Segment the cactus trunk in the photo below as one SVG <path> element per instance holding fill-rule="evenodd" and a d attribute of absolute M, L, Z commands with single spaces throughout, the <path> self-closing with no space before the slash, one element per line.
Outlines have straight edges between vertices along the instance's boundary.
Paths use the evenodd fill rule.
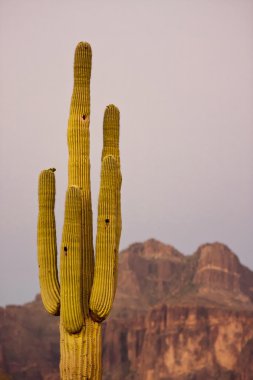
<path fill-rule="evenodd" d="M 90 165 L 89 154 L 90 147 L 89 136 L 90 102 L 91 47 L 88 43 L 79 43 L 75 51 L 74 70 L 74 86 L 71 102 L 68 126 L 68 144 L 69 152 L 68 175 L 68 188 L 66 194 L 64 223 L 60 256 L 60 281 L 58 280 L 56 234 L 54 210 L 55 196 L 55 183 L 54 168 L 42 171 L 39 178 L 38 252 L 39 274 L 41 291 L 43 303 L 47 311 L 54 315 L 60 315 L 60 374 L 62 380 L 82 380 L 87 379 L 102 380 L 101 334 L 101 322 L 109 315 L 113 302 L 117 285 L 118 255 L 121 227 L 121 210 L 120 199 L 121 181 L 119 147 L 119 110 L 112 104 L 105 109 L 103 131 L 104 135 L 104 144 L 102 153 L 101 178 L 98 207 L 96 247 L 96 257 L 94 261 L 90 172 Z"/>
<path fill-rule="evenodd" d="M 91 318 L 87 318 L 85 327 L 83 327 L 79 333 L 71 334 L 67 332 L 60 322 L 60 353 L 61 357 L 60 366 L 60 371 L 61 379 L 66 380 L 82 380 L 86 379 L 99 380 L 102 378 L 102 372 L 101 327 L 101 323 L 94 322 Z"/>

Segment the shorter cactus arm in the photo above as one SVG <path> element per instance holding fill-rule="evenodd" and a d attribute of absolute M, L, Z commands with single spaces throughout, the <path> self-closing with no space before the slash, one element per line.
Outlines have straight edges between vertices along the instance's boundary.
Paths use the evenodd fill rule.
<path fill-rule="evenodd" d="M 38 254 L 39 276 L 42 300 L 46 309 L 50 314 L 59 315 L 60 305 L 60 288 L 58 279 L 57 260 L 56 226 L 55 223 L 54 209 L 55 201 L 55 180 L 54 169 L 51 169 L 42 171 L 39 177 L 39 187 L 38 191 L 39 201 L 38 228 L 37 238 L 38 242 Z"/>
<path fill-rule="evenodd" d="M 81 221 L 82 213 L 82 208 L 81 191 L 78 187 L 70 186 L 66 192 L 65 213 L 61 250 L 60 267 L 61 297 L 61 315 L 63 324 L 66 330 L 70 333 L 75 333 L 81 330 L 84 323 L 82 304 L 82 245 L 81 241 L 82 233 L 82 225 Z"/>
<path fill-rule="evenodd" d="M 122 178 L 120 170 L 120 158 L 119 143 L 120 121 L 120 113 L 118 109 L 115 105 L 112 104 L 107 106 L 104 114 L 103 127 L 103 144 L 102 159 L 107 155 L 113 155 L 116 160 L 119 166 L 119 171 L 117 188 L 116 195 L 116 218 L 117 222 L 116 229 L 116 247 L 117 251 L 115 253 L 115 268 L 119 267 L 118 266 L 118 261 L 119 245 L 121 233 L 122 226 L 121 209 L 121 188 Z M 118 270 L 115 270 L 115 278 L 114 295 L 116 292 L 117 282 Z"/>
<path fill-rule="evenodd" d="M 91 315 L 92 319 L 99 322 L 105 319 L 108 315 L 112 306 L 114 297 L 115 279 L 115 272 L 117 269 L 115 266 L 115 254 L 117 250 L 116 243 L 117 214 L 116 209 L 116 194 L 118 181 L 119 169 L 117 162 L 113 156 L 105 156 L 102 162 L 101 177 L 101 182 L 99 196 L 98 211 L 95 266 L 94 279 L 91 293 L 90 304 Z"/>
<path fill-rule="evenodd" d="M 119 140 L 119 134 L 120 114 L 118 108 L 113 104 L 107 106 L 104 114 L 103 129 L 103 143 L 102 160 L 106 155 L 111 155 L 115 158 L 120 170 L 120 163 Z M 118 187 L 116 195 L 117 195 L 116 204 L 117 202 L 117 236 L 116 240 L 117 244 L 117 249 L 119 249 L 119 244 L 121 233 L 122 224 L 121 217 L 121 199 L 120 195 L 121 185 L 122 180 L 121 173 L 119 173 L 118 180 Z"/>
<path fill-rule="evenodd" d="M 108 155 L 113 155 L 119 165 L 120 162 L 119 153 L 119 125 L 120 113 L 118 108 L 115 105 L 111 104 L 106 107 L 104 114 L 103 125 L 103 144 L 102 159 Z"/>

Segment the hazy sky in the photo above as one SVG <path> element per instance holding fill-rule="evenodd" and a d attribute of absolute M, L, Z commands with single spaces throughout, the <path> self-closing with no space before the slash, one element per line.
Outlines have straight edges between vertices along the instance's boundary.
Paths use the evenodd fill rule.
<path fill-rule="evenodd" d="M 121 109 L 121 133 L 123 228 L 121 247 L 152 237 L 173 245 L 183 253 L 191 255 L 201 243 L 219 241 L 225 243 L 237 254 L 242 262 L 253 270 L 253 0 L 141 0 L 136 1 L 60 0 L 0 0 L 0 112 L 1 116 L 0 153 L 1 248 L 0 253 L 0 305 L 30 301 L 39 291 L 36 245 L 37 203 L 37 177 L 42 168 L 56 167 L 57 191 L 56 213 L 59 246 L 63 220 L 65 191 L 67 183 L 67 154 L 66 131 L 73 78 L 73 57 L 75 46 L 79 41 L 88 41 L 92 45 L 93 57 L 91 92 L 91 157 L 93 205 L 95 220 L 102 144 L 102 128 L 103 110 L 107 104 L 114 103 Z"/>

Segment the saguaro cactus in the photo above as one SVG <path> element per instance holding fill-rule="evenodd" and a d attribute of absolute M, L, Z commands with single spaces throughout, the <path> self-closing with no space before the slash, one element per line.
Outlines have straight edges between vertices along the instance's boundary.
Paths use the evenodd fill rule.
<path fill-rule="evenodd" d="M 64 223 L 60 259 L 60 282 L 58 278 L 56 232 L 54 211 L 55 197 L 55 169 L 49 169 L 41 172 L 39 178 L 38 253 L 39 275 L 42 299 L 44 305 L 49 314 L 60 315 L 60 351 L 61 355 L 60 368 L 61 380 L 82 380 L 87 379 L 98 380 L 102 377 L 101 354 L 101 322 L 110 314 L 116 289 L 118 253 L 121 230 L 121 216 L 120 195 L 121 181 L 119 147 L 119 110 L 113 105 L 107 106 L 104 115 L 103 134 L 104 138 L 102 156 L 100 191 L 99 194 L 96 245 L 96 255 L 94 260 L 90 174 L 89 145 L 90 100 L 90 81 L 92 52 L 89 44 L 81 42 L 76 47 L 74 63 L 74 86 L 71 102 L 68 126 L 68 146 L 69 152 L 68 175 L 68 186 L 66 194 Z"/>

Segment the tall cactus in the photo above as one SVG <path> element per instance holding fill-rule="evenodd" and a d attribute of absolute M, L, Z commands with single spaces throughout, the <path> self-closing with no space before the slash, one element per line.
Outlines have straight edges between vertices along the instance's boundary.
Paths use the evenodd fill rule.
<path fill-rule="evenodd" d="M 76 47 L 74 63 L 74 86 L 71 102 L 68 126 L 68 147 L 69 151 L 68 174 L 68 186 L 66 194 L 64 223 L 60 257 L 60 282 L 58 278 L 56 232 L 54 211 L 55 197 L 55 169 L 49 169 L 41 172 L 39 178 L 38 251 L 39 277 L 43 304 L 49 313 L 55 315 L 60 315 L 60 351 L 61 355 L 60 372 L 62 380 L 82 380 L 87 379 L 98 380 L 102 378 L 101 354 L 101 323 L 109 314 L 112 306 L 117 284 L 117 273 L 118 253 L 121 230 L 121 216 L 120 195 L 121 181 L 119 147 L 119 110 L 113 105 L 108 105 L 104 113 L 103 134 L 103 143 L 100 190 L 99 192 L 95 264 L 94 260 L 90 174 L 89 144 L 90 100 L 90 83 L 92 51 L 89 44 L 81 42 Z"/>

